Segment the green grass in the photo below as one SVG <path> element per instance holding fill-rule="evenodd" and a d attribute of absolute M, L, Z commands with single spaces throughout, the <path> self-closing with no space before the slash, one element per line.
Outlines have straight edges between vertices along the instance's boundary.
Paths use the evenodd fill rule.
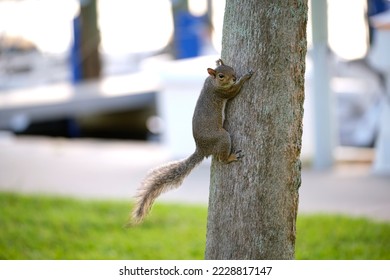
<path fill-rule="evenodd" d="M 296 257 L 299 259 L 345 259 L 349 260 L 364 259 L 374 260 L 383 259 L 390 260 L 390 223 L 381 223 L 361 218 L 353 218 L 345 216 L 325 215 L 313 215 L 311 216 L 299 216 L 297 223 Z"/>
<path fill-rule="evenodd" d="M 125 202 L 109 201 L 89 201 L 52 197 L 19 195 L 7 193 L 0 193 L 0 259 L 177 259 L 203 259 L 205 243 L 207 210 L 204 206 L 188 206 L 168 204 L 158 204 L 154 207 L 153 212 L 141 226 L 125 229 L 125 225 L 131 205 Z M 296 254 L 298 259 L 390 259 L 390 223 L 380 223 L 362 219 L 324 215 L 298 216 Z"/>

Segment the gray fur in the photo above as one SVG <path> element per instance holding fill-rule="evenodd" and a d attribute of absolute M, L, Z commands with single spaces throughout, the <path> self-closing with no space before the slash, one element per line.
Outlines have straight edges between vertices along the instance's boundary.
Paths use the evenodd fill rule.
<path fill-rule="evenodd" d="M 217 62 L 217 69 L 208 68 L 209 77 L 207 77 L 196 105 L 192 121 L 193 135 L 196 145 L 196 151 L 189 157 L 183 160 L 169 163 L 155 169 L 150 172 L 142 183 L 137 195 L 136 205 L 132 215 L 134 223 L 140 223 L 149 212 L 155 199 L 161 194 L 167 191 L 180 186 L 186 176 L 206 157 L 212 155 L 221 162 L 228 163 L 239 160 L 241 156 L 239 152 L 232 152 L 230 135 L 223 127 L 225 106 L 227 101 L 237 95 L 245 81 L 252 77 L 253 71 L 249 72 L 236 81 L 236 75 L 233 68 L 224 64 L 220 58 Z"/>

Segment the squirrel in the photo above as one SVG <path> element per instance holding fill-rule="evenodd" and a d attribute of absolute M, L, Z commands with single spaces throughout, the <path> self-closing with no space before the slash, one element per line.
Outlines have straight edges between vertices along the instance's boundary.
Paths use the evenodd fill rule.
<path fill-rule="evenodd" d="M 208 68 L 206 72 L 210 75 L 206 78 L 195 108 L 192 121 L 193 137 L 196 144 L 196 150 L 192 155 L 185 159 L 179 161 L 171 162 L 150 171 L 142 183 L 138 191 L 136 198 L 136 203 L 132 215 L 133 224 L 141 223 L 150 210 L 155 199 L 161 194 L 169 190 L 179 187 L 182 183 L 185 177 L 206 157 L 211 155 L 221 162 L 228 164 L 232 162 L 237 161 L 242 157 L 241 151 L 231 152 L 231 136 L 223 127 L 225 115 L 225 106 L 227 101 L 237 95 L 245 82 L 252 76 L 253 72 L 252 70 L 237 80 L 235 71 L 232 67 L 225 65 L 223 61 L 220 59 L 216 61 L 217 65 L 216 69 Z"/>

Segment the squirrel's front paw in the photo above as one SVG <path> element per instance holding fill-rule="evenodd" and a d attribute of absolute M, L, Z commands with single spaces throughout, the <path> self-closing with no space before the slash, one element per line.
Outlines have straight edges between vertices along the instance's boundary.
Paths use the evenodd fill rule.
<path fill-rule="evenodd" d="M 237 150 L 239 151 L 235 151 L 234 153 L 237 159 L 238 160 L 242 159 L 244 156 L 244 154 L 242 154 L 242 150 Z"/>
<path fill-rule="evenodd" d="M 245 75 L 246 80 L 247 79 L 251 78 L 251 77 L 254 73 L 254 71 L 253 70 L 249 70 Z"/>

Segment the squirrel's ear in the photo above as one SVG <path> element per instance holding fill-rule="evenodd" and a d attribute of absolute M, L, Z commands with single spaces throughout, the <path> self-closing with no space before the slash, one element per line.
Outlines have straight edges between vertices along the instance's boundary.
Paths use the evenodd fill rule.
<path fill-rule="evenodd" d="M 215 70 L 211 68 L 207 68 L 207 70 L 209 74 L 210 75 L 214 77 L 216 76 L 216 71 Z"/>
<path fill-rule="evenodd" d="M 223 61 L 221 60 L 223 59 L 218 59 L 216 62 L 217 66 L 224 65 Z"/>

